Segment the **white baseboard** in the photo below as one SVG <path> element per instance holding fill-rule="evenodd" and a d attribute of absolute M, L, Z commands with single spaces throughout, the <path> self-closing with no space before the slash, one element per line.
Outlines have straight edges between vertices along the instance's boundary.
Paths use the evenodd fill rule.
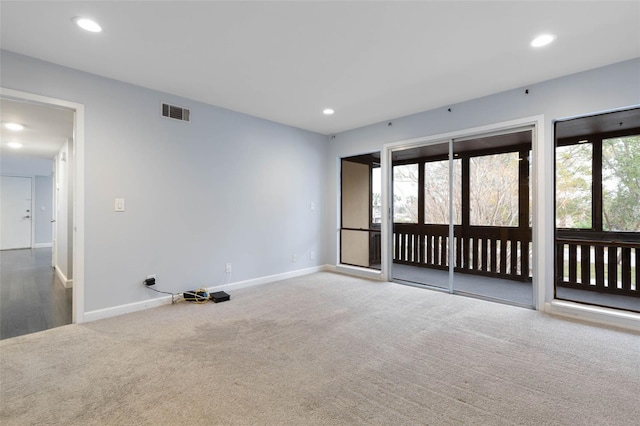
<path fill-rule="evenodd" d="M 138 302 L 135 302 L 123 305 L 95 310 L 84 313 L 83 322 L 88 322 L 134 312 L 161 306 L 164 305 L 171 304 L 171 296 L 162 296 L 157 298 Z"/>
<path fill-rule="evenodd" d="M 88 322 L 120 315 L 152 308 L 164 305 L 171 304 L 171 296 L 164 296 L 153 299 L 147 300 L 101 309 L 85 312 L 83 317 L 84 322 Z M 211 292 L 215 291 L 232 290 L 261 285 L 296 277 L 307 275 L 326 270 L 327 265 L 315 267 L 262 277 L 254 279 L 231 283 L 210 287 L 207 290 Z"/>
<path fill-rule="evenodd" d="M 207 288 L 210 292 L 215 291 L 219 291 L 239 289 L 249 287 L 266 284 L 291 278 L 307 275 L 318 272 L 325 271 L 328 265 L 314 267 L 278 274 L 232 283 L 219 285 Z"/>
<path fill-rule="evenodd" d="M 35 243 L 34 246 L 34 248 L 50 248 L 52 247 L 52 243 Z"/>
<path fill-rule="evenodd" d="M 640 314 L 632 312 L 582 304 L 573 302 L 558 300 L 554 300 L 545 304 L 545 312 L 551 314 L 594 323 L 622 328 L 634 331 L 640 331 Z"/>
<path fill-rule="evenodd" d="M 58 266 L 54 267 L 56 274 L 62 283 L 65 288 L 72 288 L 73 286 L 73 280 L 69 280 L 62 272 Z"/>

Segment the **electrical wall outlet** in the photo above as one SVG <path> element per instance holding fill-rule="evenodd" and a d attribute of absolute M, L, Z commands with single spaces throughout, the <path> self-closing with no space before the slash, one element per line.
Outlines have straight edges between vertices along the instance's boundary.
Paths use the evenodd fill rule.
<path fill-rule="evenodd" d="M 292 256 L 292 261 L 293 263 L 297 262 L 297 256 L 298 255 L 294 254 Z"/>
<path fill-rule="evenodd" d="M 232 264 L 230 263 L 226 263 L 225 270 L 226 273 L 231 273 L 232 271 Z"/>
<path fill-rule="evenodd" d="M 310 253 L 310 260 L 315 260 L 315 253 L 316 252 L 312 251 Z"/>

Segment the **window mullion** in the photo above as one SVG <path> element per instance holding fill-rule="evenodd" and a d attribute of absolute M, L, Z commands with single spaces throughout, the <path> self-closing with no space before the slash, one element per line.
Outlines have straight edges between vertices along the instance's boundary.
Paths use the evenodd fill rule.
<path fill-rule="evenodd" d="M 592 139 L 593 154 L 592 171 L 592 217 L 593 229 L 598 232 L 603 231 L 603 210 L 602 203 L 603 199 L 602 194 L 602 138 Z"/>
<path fill-rule="evenodd" d="M 519 153 L 519 188 L 518 192 L 519 212 L 519 216 L 518 227 L 523 228 L 529 228 L 529 177 L 529 150 L 521 150 Z"/>

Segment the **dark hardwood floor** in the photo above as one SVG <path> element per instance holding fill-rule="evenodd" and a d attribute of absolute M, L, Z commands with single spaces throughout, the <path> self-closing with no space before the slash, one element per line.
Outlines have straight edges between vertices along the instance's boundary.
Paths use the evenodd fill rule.
<path fill-rule="evenodd" d="M 51 266 L 51 248 L 39 248 L 37 249 L 11 250 L 0 251 L 0 339 L 4 339 L 48 329 L 71 323 L 72 301 L 72 289 L 66 289 L 56 276 Z"/>

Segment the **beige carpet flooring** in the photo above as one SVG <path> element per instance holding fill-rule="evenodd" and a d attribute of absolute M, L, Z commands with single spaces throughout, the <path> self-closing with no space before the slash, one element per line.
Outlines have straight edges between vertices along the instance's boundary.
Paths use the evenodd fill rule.
<path fill-rule="evenodd" d="M 198 425 L 213 424 L 246 425 L 515 425 L 631 425 L 640 423 L 640 334 L 563 320 L 536 311 L 395 284 L 375 282 L 326 272 L 231 292 L 231 302 L 200 305 L 182 303 L 79 325 L 72 325 L 0 341 L 0 423 L 4 425 Z"/>

